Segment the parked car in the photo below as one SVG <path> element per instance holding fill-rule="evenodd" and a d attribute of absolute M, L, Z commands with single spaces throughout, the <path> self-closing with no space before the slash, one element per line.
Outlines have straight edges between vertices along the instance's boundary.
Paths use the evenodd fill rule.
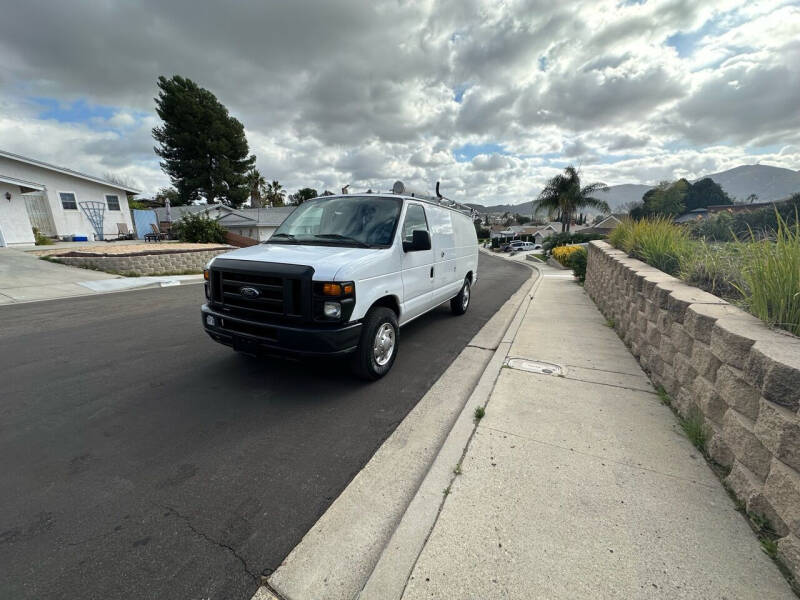
<path fill-rule="evenodd" d="M 478 249 L 476 233 L 469 213 L 439 204 L 437 200 L 393 194 L 324 196 L 302 203 L 265 243 L 219 255 L 210 262 L 205 272 L 207 301 L 202 307 L 203 327 L 214 340 L 250 355 L 266 351 L 311 355 L 350 354 L 354 371 L 365 379 L 377 379 L 388 373 L 397 355 L 400 327 L 449 300 L 453 314 L 463 315 L 469 307 L 472 289 L 477 281 Z"/>
<path fill-rule="evenodd" d="M 531 251 L 542 250 L 542 245 L 531 242 L 518 240 L 514 240 L 503 248 L 503 252 L 516 252 L 525 251 L 523 252 Z"/>

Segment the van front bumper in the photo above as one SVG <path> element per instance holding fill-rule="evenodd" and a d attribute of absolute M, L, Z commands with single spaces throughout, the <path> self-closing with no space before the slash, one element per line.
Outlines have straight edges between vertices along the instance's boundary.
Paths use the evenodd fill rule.
<path fill-rule="evenodd" d="M 220 343 L 246 353 L 275 352 L 312 356 L 326 356 L 347 354 L 356 350 L 360 338 L 362 322 L 351 323 L 332 328 L 322 327 L 301 328 L 262 323 L 229 316 L 215 311 L 206 304 L 201 307 L 202 322 L 205 330 L 211 338 Z"/>

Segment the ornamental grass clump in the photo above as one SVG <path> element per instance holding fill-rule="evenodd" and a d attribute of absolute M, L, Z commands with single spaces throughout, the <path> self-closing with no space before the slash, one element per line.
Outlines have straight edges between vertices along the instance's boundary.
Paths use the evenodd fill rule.
<path fill-rule="evenodd" d="M 660 218 L 642 220 L 638 221 L 633 228 L 631 244 L 630 255 L 671 275 L 678 275 L 682 264 L 692 253 L 694 242 L 690 239 L 688 230 L 676 224 L 669 218 L 659 217 Z"/>
<path fill-rule="evenodd" d="M 732 302 L 739 302 L 742 298 L 741 290 L 745 285 L 742 275 L 743 254 L 747 246 L 728 243 L 709 243 L 705 241 L 700 241 L 695 244 L 693 252 L 684 258 L 680 271 L 680 278 L 690 284 Z"/>
<path fill-rule="evenodd" d="M 743 257 L 742 279 L 744 284 L 738 287 L 750 312 L 767 323 L 786 330 L 796 335 L 800 335 L 800 225 L 795 218 L 794 225 L 790 225 L 778 214 L 778 223 L 774 241 L 768 240 L 758 240 L 751 232 L 751 242 L 736 242 Z"/>
<path fill-rule="evenodd" d="M 631 256 L 672 275 L 678 274 L 684 261 L 691 256 L 695 243 L 690 238 L 688 230 L 673 223 L 669 217 L 658 217 L 638 220 L 625 219 L 609 234 L 609 241 L 613 246 L 626 252 Z"/>
<path fill-rule="evenodd" d="M 626 252 L 629 253 L 633 242 L 633 232 L 638 222 L 626 216 L 609 234 L 608 241 L 613 247 Z"/>

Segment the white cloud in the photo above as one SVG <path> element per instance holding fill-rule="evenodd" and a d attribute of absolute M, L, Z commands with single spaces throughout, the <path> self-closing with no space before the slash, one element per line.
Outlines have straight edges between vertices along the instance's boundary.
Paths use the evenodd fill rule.
<path fill-rule="evenodd" d="M 521 202 L 537 192 L 545 180 L 571 161 L 581 163 L 585 177 L 611 184 L 696 176 L 755 161 L 800 169 L 800 44 L 797 33 L 800 7 L 790 0 L 655 0 L 626 4 L 613 0 L 555 3 L 542 0 L 448 0 L 399 3 L 394 0 L 228 4 L 179 0 L 174 2 L 91 0 L 79 10 L 67 4 L 31 0 L 6 6 L 0 26 L 0 147 L 97 174 L 115 170 L 150 191 L 168 183 L 152 150 L 151 128 L 156 124 L 153 101 L 156 77 L 180 72 L 211 90 L 243 123 L 264 177 L 280 180 L 290 192 L 302 187 L 337 190 L 348 182 L 355 189 L 388 189 L 396 178 L 429 189 L 439 179 L 450 197 L 484 203 Z M 39 96 L 68 106 L 76 99 L 111 110 L 78 122 L 43 117 Z M 479 152 L 470 161 L 457 162 L 455 152 L 466 145 L 504 149 Z M 30 44 L 30 29 L 48 44 Z"/>

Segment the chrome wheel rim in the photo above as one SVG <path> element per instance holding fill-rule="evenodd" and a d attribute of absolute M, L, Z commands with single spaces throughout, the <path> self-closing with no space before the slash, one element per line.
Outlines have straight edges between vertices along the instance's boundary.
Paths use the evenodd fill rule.
<path fill-rule="evenodd" d="M 462 292 L 462 309 L 467 309 L 470 299 L 470 286 L 468 282 L 465 282 Z"/>
<path fill-rule="evenodd" d="M 375 361 L 378 366 L 385 366 L 391 358 L 395 347 L 395 333 L 394 329 L 390 323 L 384 323 L 379 328 L 374 339 L 373 350 L 373 356 Z"/>

